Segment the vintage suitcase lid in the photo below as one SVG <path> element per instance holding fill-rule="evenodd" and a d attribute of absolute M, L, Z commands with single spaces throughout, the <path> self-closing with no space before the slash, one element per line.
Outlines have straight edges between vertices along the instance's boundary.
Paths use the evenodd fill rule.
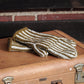
<path fill-rule="evenodd" d="M 14 77 L 14 81 L 18 81 L 27 79 L 31 79 L 35 78 L 44 77 L 52 75 L 64 73 L 72 71 L 74 71 L 74 68 L 73 68 L 75 64 L 82 63 L 84 63 L 84 44 L 81 43 L 73 38 L 66 34 L 61 31 L 57 30 L 53 30 L 55 31 L 44 32 L 46 33 L 58 36 L 66 37 L 66 38 L 74 40 L 77 44 L 77 48 L 76 46 L 78 53 L 78 57 L 74 59 L 69 60 L 61 59 L 57 58 L 53 56 L 49 56 L 46 58 L 42 58 L 38 56 L 37 56 L 34 54 L 26 52 L 8 52 L 7 47 L 8 42 L 8 38 L 2 39 L 0 39 L 0 79 L 3 79 L 3 78 L 7 76 L 11 76 Z M 0 80 L 0 84 L 1 83 L 3 82 Z"/>

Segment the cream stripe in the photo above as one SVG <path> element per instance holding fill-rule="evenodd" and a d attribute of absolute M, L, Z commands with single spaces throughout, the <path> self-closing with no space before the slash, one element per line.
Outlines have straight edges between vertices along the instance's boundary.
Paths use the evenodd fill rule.
<path fill-rule="evenodd" d="M 25 47 L 21 47 L 15 46 L 11 46 L 11 48 L 15 49 L 26 50 L 31 50 L 31 48 Z"/>

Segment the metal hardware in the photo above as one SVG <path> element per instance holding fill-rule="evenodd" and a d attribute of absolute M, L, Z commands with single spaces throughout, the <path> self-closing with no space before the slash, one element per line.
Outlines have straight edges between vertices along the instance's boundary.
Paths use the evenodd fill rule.
<path fill-rule="evenodd" d="M 76 69 L 76 73 L 75 82 L 78 83 L 84 83 L 84 74 L 83 70 L 84 64 L 77 64 L 77 66 L 76 64 L 74 68 Z"/>
<path fill-rule="evenodd" d="M 5 77 L 5 79 L 4 77 L 2 81 L 5 83 L 3 84 L 12 84 L 12 82 L 14 78 L 12 77 Z"/>
<path fill-rule="evenodd" d="M 63 84 L 62 81 L 63 80 L 55 80 L 57 81 L 52 81 L 51 84 Z"/>
<path fill-rule="evenodd" d="M 46 81 L 48 79 L 46 78 L 43 78 L 39 79 L 39 81 Z"/>

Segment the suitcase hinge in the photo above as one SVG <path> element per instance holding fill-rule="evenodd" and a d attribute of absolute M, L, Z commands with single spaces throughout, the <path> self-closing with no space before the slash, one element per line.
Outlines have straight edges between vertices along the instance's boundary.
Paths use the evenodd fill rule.
<path fill-rule="evenodd" d="M 74 68 L 76 69 L 76 73 L 75 82 L 78 83 L 84 83 L 84 74 L 83 70 L 84 64 L 77 64 L 77 66 L 76 64 Z"/>
<path fill-rule="evenodd" d="M 14 77 L 5 77 L 5 79 L 4 77 L 2 81 L 5 83 L 3 84 L 12 84 L 13 78 Z"/>

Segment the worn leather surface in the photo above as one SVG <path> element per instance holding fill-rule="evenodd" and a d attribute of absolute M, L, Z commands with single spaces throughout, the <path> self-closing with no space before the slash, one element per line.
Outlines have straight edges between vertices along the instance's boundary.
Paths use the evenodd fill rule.
<path fill-rule="evenodd" d="M 56 80 L 60 79 L 66 82 L 62 83 L 65 84 L 71 79 L 70 83 L 69 83 L 67 84 L 71 84 L 71 83 L 74 84 L 73 81 L 74 83 L 74 79 L 75 72 L 74 65 L 80 63 L 84 63 L 84 44 L 83 44 L 78 41 L 74 39 L 68 35 L 58 30 L 53 30 L 55 31 L 45 32 L 46 33 L 58 36 L 67 37 L 68 39 L 72 39 L 73 40 L 77 43 L 77 47 L 76 47 L 78 51 L 78 57 L 74 59 L 68 60 L 66 60 L 54 57 L 55 56 L 49 56 L 46 58 L 42 58 L 36 55 L 32 52 L 32 54 L 28 52 L 8 52 L 7 46 L 8 40 L 8 38 L 2 39 L 0 39 L 0 84 L 3 84 L 2 79 L 7 76 L 13 76 L 14 78 L 14 79 L 13 83 L 16 84 L 23 84 L 25 81 L 26 83 L 24 83 L 25 84 L 27 83 L 26 81 L 29 81 L 30 79 L 30 83 L 28 84 L 47 84 L 45 82 L 40 82 L 39 79 L 41 78 L 45 78 L 45 77 L 49 78 L 46 80 L 50 80 L 50 82 L 48 81 L 46 81 L 47 83 L 48 84 L 51 84 L 51 81 L 50 79 L 55 80 L 56 78 Z M 70 73 L 74 73 L 74 74 L 68 74 Z M 64 75 L 67 74 L 69 75 Z M 23 81 L 22 83 L 21 81 Z M 55 76 L 57 77 L 54 77 Z"/>

